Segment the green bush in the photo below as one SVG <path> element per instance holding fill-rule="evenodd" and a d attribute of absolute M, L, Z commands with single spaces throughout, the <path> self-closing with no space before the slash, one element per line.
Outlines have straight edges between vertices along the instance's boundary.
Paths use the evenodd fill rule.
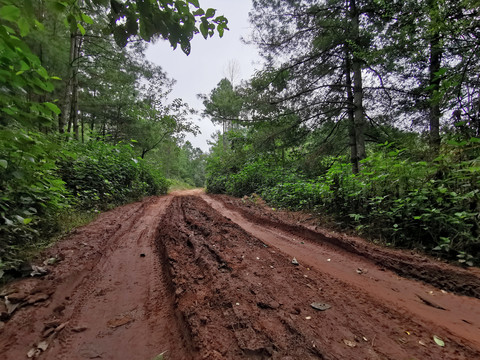
<path fill-rule="evenodd" d="M 98 141 L 91 141 L 84 145 L 73 142 L 67 145 L 65 155 L 59 162 L 59 173 L 67 188 L 73 196 L 73 203 L 78 207 L 85 209 L 105 209 L 112 205 L 117 205 L 140 198 L 147 195 L 166 193 L 169 184 L 167 180 L 156 171 L 152 170 L 143 160 L 136 157 L 131 146 L 127 144 L 113 145 Z"/>
<path fill-rule="evenodd" d="M 301 178 L 301 176 L 296 174 L 289 169 L 276 165 L 272 165 L 263 160 L 258 160 L 255 162 L 249 163 L 236 173 L 226 177 L 225 189 L 227 194 L 239 197 L 246 195 L 250 195 L 253 193 L 261 193 L 265 190 L 273 187 L 281 182 L 295 181 Z"/>
<path fill-rule="evenodd" d="M 21 262 L 19 255 L 24 248 L 34 246 L 43 236 L 47 236 L 57 229 L 55 218 L 55 214 L 69 206 L 68 197 L 68 192 L 65 188 L 64 183 L 58 176 L 54 156 L 59 153 L 59 147 L 44 136 L 37 133 L 3 128 L 0 131 L 0 256 L 0 269 L 14 267 Z"/>
<path fill-rule="evenodd" d="M 480 260 L 480 159 L 478 155 L 479 139 L 474 138 L 459 143 L 452 141 L 444 148 L 443 155 L 432 162 L 414 160 L 404 149 L 393 149 L 388 143 L 378 147 L 369 157 L 362 161 L 360 174 L 352 174 L 351 165 L 346 157 L 339 157 L 322 176 L 308 180 L 286 168 L 272 166 L 261 160 L 249 163 L 236 173 L 208 178 L 209 192 L 224 192 L 238 197 L 258 193 L 268 202 L 276 206 L 294 210 L 307 209 L 335 217 L 338 221 L 351 226 L 361 233 L 388 243 L 403 247 L 418 247 L 456 258 L 461 262 L 471 263 L 472 257 Z"/>
<path fill-rule="evenodd" d="M 28 252 L 46 244 L 51 236 L 60 229 L 61 213 L 70 208 L 75 208 L 68 211 L 89 212 L 104 209 L 146 196 L 167 193 L 169 181 L 144 161 L 136 158 L 131 145 L 112 145 L 98 141 L 92 141 L 84 145 L 74 142 L 64 143 L 54 138 L 50 139 L 44 135 L 17 129 L 1 128 L 0 134 L 0 274 L 5 269 L 15 268 L 22 262 Z"/>

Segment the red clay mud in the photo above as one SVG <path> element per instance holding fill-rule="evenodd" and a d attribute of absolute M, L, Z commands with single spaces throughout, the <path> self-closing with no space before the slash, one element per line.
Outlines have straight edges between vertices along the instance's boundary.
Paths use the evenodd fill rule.
<path fill-rule="evenodd" d="M 19 306 L 0 328 L 0 348 L 3 359 L 28 359 L 27 354 L 39 359 L 112 359 L 151 360 L 162 353 L 165 359 L 480 359 L 480 309 L 478 273 L 464 270 L 407 252 L 379 248 L 361 240 L 302 226 L 276 216 L 264 207 L 256 207 L 228 197 L 214 197 L 191 191 L 148 199 L 112 210 L 49 249 L 40 260 L 56 257 L 58 262 L 48 266 L 48 276 L 20 280 L 1 290 L 0 296 Z M 433 342 L 434 334 L 445 342 L 444 348 Z M 294 256 L 300 265 L 291 264 Z"/>

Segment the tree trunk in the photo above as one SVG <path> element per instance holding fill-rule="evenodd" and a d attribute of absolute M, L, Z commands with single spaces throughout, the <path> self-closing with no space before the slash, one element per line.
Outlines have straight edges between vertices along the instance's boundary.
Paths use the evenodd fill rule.
<path fill-rule="evenodd" d="M 80 51 L 82 43 L 82 39 L 77 31 L 74 37 L 74 63 L 72 66 L 72 89 L 70 118 L 69 125 L 69 129 L 71 124 L 73 124 L 73 130 L 75 139 L 78 140 L 79 138 L 78 114 L 79 110 L 78 103 L 78 91 L 79 85 L 78 81 L 79 63 Z"/>
<path fill-rule="evenodd" d="M 365 142 L 365 131 L 366 125 L 363 104 L 363 94 L 362 71 L 362 61 L 354 50 L 352 62 L 353 80 L 354 84 L 353 91 L 354 114 L 355 130 L 355 141 L 358 162 L 366 157 Z M 360 26 L 359 21 L 359 14 L 355 0 L 350 0 L 350 6 L 352 29 L 352 39 L 358 46 L 360 37 L 359 30 Z"/>
<path fill-rule="evenodd" d="M 440 120 L 441 114 L 439 100 L 437 97 L 440 86 L 440 77 L 437 75 L 441 67 L 441 61 L 443 53 L 441 46 L 441 37 L 436 25 L 437 23 L 436 14 L 438 10 L 438 7 L 435 0 L 429 0 L 429 9 L 431 14 L 430 23 L 430 29 L 432 33 L 430 40 L 429 78 L 430 92 L 429 118 L 430 126 L 430 141 L 431 147 L 436 156 L 439 153 L 441 140 L 440 137 Z"/>
<path fill-rule="evenodd" d="M 354 113 L 355 106 L 354 103 L 354 98 L 352 90 L 351 70 L 350 51 L 348 45 L 349 44 L 345 44 L 345 68 L 346 82 L 347 102 L 348 110 L 347 108 L 348 120 L 349 137 L 350 153 L 350 159 L 352 166 L 352 172 L 356 175 L 359 171 L 359 159 L 357 153 L 355 124 Z"/>
<path fill-rule="evenodd" d="M 63 134 L 65 131 L 65 127 L 69 118 L 69 111 L 71 108 L 72 81 L 73 77 L 73 69 L 75 58 L 75 41 L 76 35 L 71 32 L 70 51 L 68 69 L 63 100 L 61 109 L 61 113 L 59 117 L 59 133 Z M 68 131 L 69 133 L 70 129 L 69 127 Z"/>
<path fill-rule="evenodd" d="M 84 128 L 85 128 L 84 123 L 84 117 L 82 112 L 80 116 L 81 120 L 81 140 L 83 145 L 85 143 L 85 139 Z"/>

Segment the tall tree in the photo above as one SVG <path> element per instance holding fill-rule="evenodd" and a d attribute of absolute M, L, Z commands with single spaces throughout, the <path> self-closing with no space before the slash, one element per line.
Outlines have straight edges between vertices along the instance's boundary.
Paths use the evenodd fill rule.
<path fill-rule="evenodd" d="M 351 159 L 354 173 L 358 171 L 360 160 L 366 156 L 365 143 L 365 133 L 367 128 L 363 78 L 369 70 L 373 74 L 371 59 L 368 55 L 373 42 L 370 27 L 376 26 L 381 19 L 372 9 L 370 1 L 344 0 L 313 1 L 303 0 L 284 2 L 272 2 L 256 0 L 250 17 L 256 29 L 253 40 L 260 46 L 268 64 L 262 80 L 257 79 L 253 85 L 265 94 L 260 96 L 270 104 L 278 106 L 270 113 L 277 117 L 292 113 L 298 115 L 300 119 L 298 125 L 303 124 L 313 130 L 334 118 L 338 122 L 347 119 L 350 123 L 350 138 Z M 278 104 L 284 109 L 279 111 Z"/>

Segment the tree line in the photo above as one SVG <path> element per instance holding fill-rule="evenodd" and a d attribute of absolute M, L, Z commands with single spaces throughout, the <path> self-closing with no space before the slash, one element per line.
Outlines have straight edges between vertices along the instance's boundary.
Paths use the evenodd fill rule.
<path fill-rule="evenodd" d="M 250 18 L 253 28 L 251 42 L 258 46 L 265 61 L 264 66 L 249 80 L 235 87 L 226 79 L 222 80 L 212 92 L 203 96 L 205 106 L 204 115 L 220 123 L 237 124 L 237 128 L 218 135 L 207 162 L 207 190 L 214 192 L 225 192 L 240 196 L 258 193 L 277 206 L 298 209 L 310 209 L 385 243 L 419 248 L 448 256 L 469 264 L 480 257 L 480 184 L 479 180 L 480 130 L 480 83 L 478 78 L 480 59 L 480 3 L 476 1 L 425 0 L 419 1 L 347 0 L 310 0 L 276 1 L 254 0 Z"/>
<path fill-rule="evenodd" d="M 98 211 L 145 196 L 166 192 L 172 180 L 186 182 L 191 186 L 203 186 L 203 153 L 184 140 L 185 133 L 196 134 L 199 130 L 189 117 L 195 112 L 180 99 L 168 100 L 174 81 L 158 66 L 145 59 L 146 42 L 155 40 L 168 41 L 174 49 L 178 47 L 188 55 L 192 38 L 198 33 L 205 38 L 227 31 L 227 20 L 213 9 L 203 9 L 197 0 L 37 0 L 0 0 L 0 279 L 4 271 L 19 266 L 30 249 L 36 249 L 61 230 L 88 220 Z"/>

